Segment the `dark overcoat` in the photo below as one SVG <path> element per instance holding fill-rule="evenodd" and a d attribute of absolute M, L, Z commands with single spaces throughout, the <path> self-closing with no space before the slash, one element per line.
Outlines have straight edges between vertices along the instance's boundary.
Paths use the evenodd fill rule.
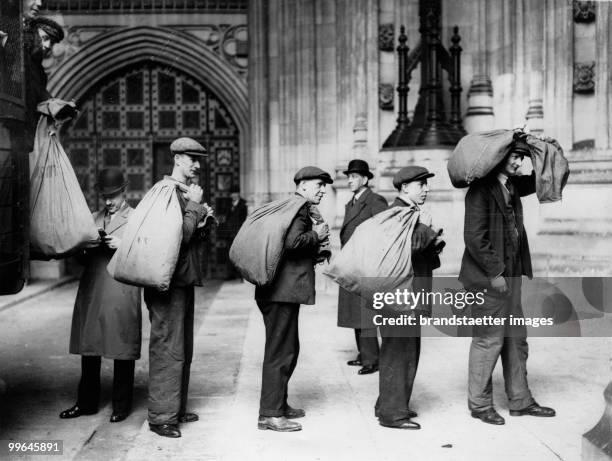
<path fill-rule="evenodd" d="M 112 278 L 107 271 L 107 265 L 114 252 L 102 245 L 86 252 L 84 269 L 79 286 L 74 308 L 70 341 L 70 353 L 93 356 L 100 356 L 111 359 L 126 360 L 134 360 L 140 358 L 141 338 L 141 292 L 140 288 L 121 283 Z M 121 238 L 128 218 L 133 209 L 125 203 L 105 230 L 108 235 Z M 105 210 L 93 213 L 94 221 L 99 228 L 103 228 Z"/>
<path fill-rule="evenodd" d="M 512 211 L 507 208 L 504 196 L 503 187 L 497 178 L 493 175 L 472 184 L 465 197 L 465 213 L 464 232 L 465 250 L 463 255 L 459 279 L 466 288 L 477 288 L 490 287 L 490 281 L 500 275 L 508 276 L 517 275 L 512 273 L 512 262 L 518 257 L 522 274 L 532 278 L 532 269 L 529 246 L 523 223 L 523 211 L 520 197 L 535 193 L 535 173 L 530 176 L 509 177 L 516 192 L 512 197 Z M 518 239 L 514 234 L 515 222 L 518 233 Z"/>
<path fill-rule="evenodd" d="M 273 281 L 268 285 L 256 287 L 255 299 L 260 302 L 275 302 L 313 305 L 315 301 L 315 273 L 314 268 L 319 246 L 318 234 L 312 229 L 313 225 L 308 212 L 308 202 L 298 212 L 292 222 L 286 234 L 283 253 Z"/>
<path fill-rule="evenodd" d="M 378 213 L 387 209 L 388 204 L 384 197 L 373 192 L 368 187 L 353 205 L 352 200 L 346 203 L 344 219 L 340 232 L 341 247 L 345 245 L 351 237 L 358 226 L 365 221 Z M 358 329 L 368 326 L 372 327 L 372 322 L 371 318 L 373 312 L 361 306 L 362 301 L 360 297 L 342 288 L 339 288 L 338 311 L 338 326 L 342 327 Z"/>

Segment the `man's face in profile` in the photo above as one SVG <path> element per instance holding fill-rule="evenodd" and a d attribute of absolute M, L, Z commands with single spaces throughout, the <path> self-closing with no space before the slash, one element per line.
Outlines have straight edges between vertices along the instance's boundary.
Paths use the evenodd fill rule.
<path fill-rule="evenodd" d="M 23 5 L 23 10 L 25 15 L 30 18 L 36 18 L 39 14 L 40 10 L 42 7 L 42 0 L 24 0 Z"/>

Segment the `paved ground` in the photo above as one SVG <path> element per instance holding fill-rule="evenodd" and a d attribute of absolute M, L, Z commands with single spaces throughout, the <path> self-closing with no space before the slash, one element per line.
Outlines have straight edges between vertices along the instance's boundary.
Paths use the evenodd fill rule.
<path fill-rule="evenodd" d="M 468 338 L 425 338 L 412 404 L 424 429 L 420 431 L 400 431 L 380 427 L 372 414 L 377 393 L 378 375 L 358 376 L 355 368 L 344 365 L 354 355 L 352 331 L 335 327 L 335 295 L 333 287 L 323 286 L 316 307 L 303 307 L 300 320 L 301 354 L 290 388 L 290 403 L 307 410 L 302 432 L 284 434 L 257 430 L 256 425 L 264 335 L 260 315 L 252 299 L 252 285 L 232 282 L 221 285 L 214 283 L 198 291 L 195 352 L 189 407 L 200 414 L 200 421 L 182 427 L 183 437 L 175 441 L 151 434 L 146 424 L 146 403 L 148 320 L 143 321 L 143 358 L 137 363 L 135 409 L 129 419 L 119 424 L 109 424 L 112 362 L 103 360 L 103 402 L 99 414 L 74 420 L 59 420 L 58 413 L 74 403 L 79 373 L 79 358 L 67 354 L 70 321 L 76 286 L 74 282 L 0 311 L 0 376 L 6 384 L 0 399 L 0 439 L 58 439 L 64 441 L 64 455 L 47 459 L 104 460 L 372 460 L 579 460 L 582 434 L 596 424 L 604 409 L 602 392 L 610 378 L 610 354 L 612 342 L 609 338 L 534 338 L 530 339 L 529 379 L 538 402 L 556 407 L 559 417 L 543 420 L 527 417 L 509 418 L 499 368 L 494 376 L 495 396 L 501 414 L 507 417 L 507 426 L 489 426 L 468 417 L 466 395 Z M 28 459 L 21 456 L 3 459 Z"/>

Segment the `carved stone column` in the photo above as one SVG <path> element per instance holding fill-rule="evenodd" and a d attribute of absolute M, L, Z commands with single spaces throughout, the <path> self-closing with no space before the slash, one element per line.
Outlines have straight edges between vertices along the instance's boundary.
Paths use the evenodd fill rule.
<path fill-rule="evenodd" d="M 612 149 L 612 105 L 611 101 L 612 95 L 612 80 L 609 75 L 612 75 L 612 36 L 609 29 L 612 22 L 612 4 L 608 2 L 596 2 L 596 41 L 597 47 L 595 83 L 595 89 L 596 111 L 595 120 L 597 125 L 596 132 L 595 147 L 599 149 Z"/>
<path fill-rule="evenodd" d="M 248 32 L 249 36 L 249 62 L 248 83 L 250 107 L 251 131 L 250 141 L 251 141 L 248 163 L 242 171 L 242 182 L 248 195 L 248 200 L 258 205 L 269 200 L 268 191 L 270 190 L 269 141 L 269 126 L 267 122 L 270 116 L 268 84 L 269 86 L 267 63 L 269 58 L 268 47 L 268 0 L 251 0 L 249 4 Z"/>
<path fill-rule="evenodd" d="M 493 105 L 493 89 L 490 77 L 489 62 L 489 54 L 487 48 L 488 9 L 489 7 L 487 0 L 478 0 L 477 5 L 477 10 L 474 39 L 474 45 L 478 50 L 473 54 L 472 67 L 475 71 L 467 94 L 468 98 L 467 109 L 464 122 L 464 127 L 468 133 L 493 129 L 495 124 Z"/>

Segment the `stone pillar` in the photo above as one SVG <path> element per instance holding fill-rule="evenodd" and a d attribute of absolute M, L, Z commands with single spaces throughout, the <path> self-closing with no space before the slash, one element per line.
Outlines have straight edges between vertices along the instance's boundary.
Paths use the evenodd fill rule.
<path fill-rule="evenodd" d="M 535 134 L 543 133 L 544 129 L 544 118 L 542 94 L 542 74 L 538 71 L 532 71 L 530 77 L 529 91 L 530 93 L 527 112 L 525 116 L 527 123 L 527 130 Z"/>
<path fill-rule="evenodd" d="M 464 122 L 464 127 L 468 133 L 489 130 L 493 129 L 495 125 L 495 120 L 493 106 L 493 89 L 490 78 L 487 75 L 482 74 L 475 75 L 471 83 L 468 93 L 468 105 Z"/>
<path fill-rule="evenodd" d="M 544 118 L 544 133 L 558 140 L 564 148 L 569 149 L 573 146 L 572 127 L 572 95 L 573 73 L 573 29 L 572 4 L 565 0 L 545 0 L 543 27 L 544 33 L 544 73 L 543 80 L 544 92 L 543 96 Z"/>
<path fill-rule="evenodd" d="M 595 89 L 596 111 L 595 117 L 596 129 L 595 147 L 598 149 L 604 149 L 608 150 L 608 155 L 612 155 L 612 80 L 610 76 L 612 75 L 612 36 L 609 30 L 612 19 L 612 4 L 608 2 L 596 2 L 596 42 L 597 48 L 595 78 Z"/>
<path fill-rule="evenodd" d="M 249 60 L 248 83 L 251 127 L 249 152 L 246 157 L 248 162 L 242 172 L 242 180 L 249 202 L 259 205 L 269 200 L 270 183 L 269 146 L 270 148 L 269 138 L 270 134 L 268 121 L 270 116 L 269 97 L 268 87 L 269 81 L 267 60 L 270 59 L 268 47 L 268 0 L 251 0 L 249 4 L 248 32 L 249 36 Z"/>

